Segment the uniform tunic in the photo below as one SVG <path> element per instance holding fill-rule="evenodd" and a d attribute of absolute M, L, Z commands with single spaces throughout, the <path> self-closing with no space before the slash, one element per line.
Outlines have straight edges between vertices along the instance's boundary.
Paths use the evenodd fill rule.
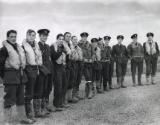
<path fill-rule="evenodd" d="M 114 60 L 116 63 L 116 68 L 117 82 L 119 83 L 123 81 L 124 77 L 126 73 L 128 58 L 128 56 L 126 46 L 125 46 L 121 44 L 117 44 L 113 46 L 112 51 L 112 55 L 114 59 Z M 121 79 L 122 81 L 118 81 Z"/>
<path fill-rule="evenodd" d="M 132 78 L 134 84 L 135 82 L 135 78 L 136 70 L 138 67 L 138 81 L 140 85 L 141 81 L 141 75 L 143 71 L 143 64 L 144 52 L 143 47 L 140 43 L 136 42 L 132 42 L 132 43 L 128 45 L 127 50 L 128 50 L 128 54 L 131 60 L 131 66 Z"/>

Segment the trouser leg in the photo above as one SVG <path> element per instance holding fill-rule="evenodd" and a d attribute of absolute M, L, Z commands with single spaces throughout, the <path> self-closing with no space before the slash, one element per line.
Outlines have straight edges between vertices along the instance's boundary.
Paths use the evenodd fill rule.
<path fill-rule="evenodd" d="M 32 102 L 31 102 L 34 96 L 34 89 L 36 82 L 37 74 L 37 70 L 29 69 L 28 69 L 26 71 L 28 78 L 28 82 L 26 83 L 25 90 L 25 109 L 27 118 L 34 120 L 34 118 L 32 106 L 33 106 Z"/>
<path fill-rule="evenodd" d="M 157 62 L 158 58 L 152 58 L 151 63 L 151 69 L 152 67 L 151 76 L 151 80 L 152 84 L 155 84 L 156 83 L 155 79 L 157 68 Z"/>
<path fill-rule="evenodd" d="M 143 62 L 144 61 L 138 63 L 138 85 L 142 85 L 141 78 L 143 71 Z"/>

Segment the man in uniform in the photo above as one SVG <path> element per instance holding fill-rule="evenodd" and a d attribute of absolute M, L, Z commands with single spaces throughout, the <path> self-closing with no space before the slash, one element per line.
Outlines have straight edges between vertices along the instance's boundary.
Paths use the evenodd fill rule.
<path fill-rule="evenodd" d="M 71 59 L 74 73 L 72 77 L 73 77 L 73 90 L 72 95 L 73 93 L 72 98 L 73 98 L 72 101 L 73 99 L 76 103 L 80 98 L 79 98 L 77 93 L 78 91 L 79 85 L 77 81 L 77 80 L 79 76 L 78 77 L 79 73 L 78 75 L 79 65 L 80 67 L 79 62 L 83 60 L 82 51 L 81 49 L 78 45 L 78 38 L 76 36 L 72 36 L 71 40 L 72 42 L 71 50 L 71 54 L 70 59 Z"/>
<path fill-rule="evenodd" d="M 41 117 L 40 118 L 44 117 L 44 116 L 41 111 L 41 104 L 42 90 L 43 92 L 42 85 L 43 87 L 43 82 L 39 82 L 39 78 L 45 74 L 41 68 L 43 64 L 42 59 L 42 54 L 38 44 L 35 40 L 36 36 L 36 32 L 34 30 L 30 29 L 29 29 L 26 34 L 26 38 L 23 42 L 22 44 L 25 51 L 27 66 L 26 64 L 26 69 L 25 69 L 27 74 L 28 80 L 27 84 L 26 82 L 25 93 L 25 106 L 26 114 L 28 118 L 33 120 L 35 121 L 34 117 L 37 118 Z M 33 112 L 32 105 L 34 109 L 34 115 Z M 33 104 L 32 102 L 33 99 Z"/>
<path fill-rule="evenodd" d="M 48 74 L 44 74 L 43 77 L 42 76 L 39 80 L 39 82 L 43 82 L 43 83 L 42 87 L 43 85 L 42 101 L 42 112 L 46 114 L 48 114 L 48 111 L 52 111 L 54 110 L 50 108 L 49 105 L 49 97 L 50 93 L 52 90 L 52 86 L 53 76 L 52 78 L 53 72 L 53 68 L 50 55 L 50 48 L 48 44 L 46 44 L 46 43 L 48 36 L 49 32 L 51 32 L 47 29 L 42 29 L 38 30 L 40 40 L 38 44 L 39 44 L 40 49 L 42 53 L 42 57 L 44 68 L 46 68 L 47 71 L 48 69 Z"/>
<path fill-rule="evenodd" d="M 92 51 L 92 58 L 93 62 L 92 69 L 92 81 L 94 86 L 93 89 L 94 90 L 93 93 L 95 96 L 96 92 L 101 93 L 102 93 L 103 90 L 101 88 L 101 82 L 100 84 L 101 80 L 101 74 L 102 66 L 100 60 L 101 62 L 101 50 L 98 46 L 98 40 L 97 38 L 93 38 L 91 39 Z"/>
<path fill-rule="evenodd" d="M 141 77 L 143 70 L 143 62 L 144 52 L 143 47 L 137 40 L 138 35 L 137 34 L 133 34 L 131 37 L 131 38 L 133 41 L 129 44 L 127 48 L 128 51 L 128 55 L 131 60 L 131 66 L 132 78 L 133 86 L 136 86 L 136 82 L 135 77 L 136 73 L 136 69 L 138 69 L 138 85 L 142 85 L 141 81 Z"/>
<path fill-rule="evenodd" d="M 112 51 L 110 45 L 109 47 L 109 43 L 111 38 L 110 36 L 104 36 L 104 47 L 101 51 L 101 55 L 102 67 L 103 67 L 102 69 L 102 73 L 103 85 L 104 91 L 108 91 L 108 89 L 113 89 L 112 84 L 113 67 L 113 61 L 111 55 Z"/>
<path fill-rule="evenodd" d="M 157 64 L 159 53 L 159 48 L 157 42 L 156 43 L 153 39 L 154 35 L 153 33 L 147 33 L 147 35 L 146 35 L 148 39 L 143 45 L 144 50 L 144 54 L 146 65 L 146 80 L 148 84 L 149 82 L 149 78 L 151 75 L 151 83 L 153 84 L 157 83 L 155 81 L 155 77 L 157 68 Z"/>
<path fill-rule="evenodd" d="M 65 32 L 64 35 L 64 42 L 67 46 L 70 51 L 70 52 L 66 57 L 66 70 L 67 84 L 67 90 L 65 102 L 67 105 L 68 101 L 70 103 L 75 103 L 78 101 L 74 98 L 72 98 L 73 87 L 74 83 L 74 77 L 73 79 L 74 71 L 74 66 L 75 66 L 73 61 L 72 61 L 70 57 L 71 57 L 71 33 L 69 32 Z"/>
<path fill-rule="evenodd" d="M 27 79 L 24 69 L 26 65 L 26 60 L 24 51 L 22 47 L 16 43 L 17 33 L 15 30 L 9 30 L 7 33 L 7 40 L 3 42 L 3 46 L 0 50 L 0 77 L 2 77 L 3 78 L 5 95 L 4 96 L 4 111 L 5 123 L 11 124 L 12 123 L 11 118 L 12 120 L 12 108 L 15 103 L 16 105 L 18 117 L 21 121 L 21 123 L 31 124 L 34 122 L 31 120 L 26 118 L 24 107 L 24 85 L 27 81 Z"/>
<path fill-rule="evenodd" d="M 53 103 L 56 108 L 56 111 L 61 111 L 66 107 L 64 103 L 67 89 L 66 76 L 66 57 L 70 52 L 70 50 L 69 50 L 67 45 L 64 42 L 64 35 L 62 34 L 58 34 L 57 37 L 57 41 L 52 45 L 51 45 L 50 49 L 51 53 L 51 57 L 54 67 L 55 76 L 54 89 L 54 99 Z"/>
<path fill-rule="evenodd" d="M 93 87 L 92 80 L 92 48 L 91 44 L 87 41 L 87 39 L 89 35 L 88 33 L 84 32 L 80 34 L 81 38 L 80 42 L 79 40 L 79 45 L 82 50 L 83 54 L 83 60 L 84 62 L 83 71 L 82 71 L 85 77 L 86 83 L 86 89 L 85 87 L 86 97 L 89 99 L 91 99 L 93 95 L 92 91 Z"/>
<path fill-rule="evenodd" d="M 127 67 L 128 57 L 126 46 L 122 44 L 124 37 L 123 35 L 119 35 L 117 36 L 118 44 L 114 45 L 112 49 L 112 55 L 114 59 L 116 62 L 116 67 L 117 83 L 118 87 L 116 88 L 126 88 L 126 86 L 124 86 L 124 79 L 126 72 Z"/>

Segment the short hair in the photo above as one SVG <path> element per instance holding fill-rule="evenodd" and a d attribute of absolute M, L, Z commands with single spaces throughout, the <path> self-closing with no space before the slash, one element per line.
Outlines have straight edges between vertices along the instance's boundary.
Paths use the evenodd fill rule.
<path fill-rule="evenodd" d="M 27 34 L 31 35 L 29 34 L 34 33 L 36 34 L 36 32 L 34 30 L 30 29 L 27 30 Z"/>
<path fill-rule="evenodd" d="M 67 34 L 72 34 L 69 32 L 65 32 L 64 34 L 64 38 Z"/>
<path fill-rule="evenodd" d="M 72 36 L 71 39 L 73 39 L 74 37 L 78 37 L 76 36 Z"/>
<path fill-rule="evenodd" d="M 59 39 L 59 37 L 64 37 L 64 35 L 60 33 L 60 35 L 59 33 L 56 37 L 56 39 Z"/>
<path fill-rule="evenodd" d="M 8 38 L 10 34 L 13 33 L 17 34 L 17 31 L 15 30 L 10 30 L 8 31 L 7 32 L 7 36 Z"/>

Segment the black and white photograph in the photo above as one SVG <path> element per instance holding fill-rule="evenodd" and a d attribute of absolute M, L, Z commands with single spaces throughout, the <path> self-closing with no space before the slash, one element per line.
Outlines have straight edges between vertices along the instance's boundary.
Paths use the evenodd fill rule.
<path fill-rule="evenodd" d="M 160 125 L 160 38 L 160 0 L 0 0 L 0 125 Z"/>

